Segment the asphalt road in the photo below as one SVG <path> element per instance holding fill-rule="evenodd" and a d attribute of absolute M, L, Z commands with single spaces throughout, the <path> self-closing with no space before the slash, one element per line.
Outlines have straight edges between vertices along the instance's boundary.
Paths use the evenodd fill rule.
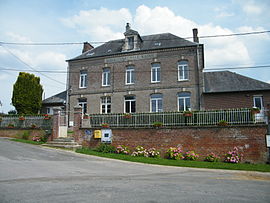
<path fill-rule="evenodd" d="M 48 202 L 52 203 L 59 202 L 144 202 L 152 203 L 157 202 L 270 202 L 270 173 L 243 172 L 231 171 L 198 169 L 160 166 L 126 162 L 90 156 L 82 155 L 67 151 L 53 149 L 10 141 L 6 139 L 0 138 L 0 202 Z"/>

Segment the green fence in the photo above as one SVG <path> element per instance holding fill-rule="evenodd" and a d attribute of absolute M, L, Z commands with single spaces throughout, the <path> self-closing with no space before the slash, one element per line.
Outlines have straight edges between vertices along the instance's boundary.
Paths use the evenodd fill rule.
<path fill-rule="evenodd" d="M 171 112 L 149 113 L 120 114 L 91 114 L 87 119 L 83 119 L 82 127 L 110 127 L 114 128 L 129 127 L 142 127 L 165 126 L 169 126 L 173 127 L 178 126 L 197 126 L 220 125 L 233 125 L 256 124 L 261 124 L 266 123 L 266 118 L 264 112 L 254 114 L 251 109 L 231 109 L 229 110 L 224 110 L 202 111 L 195 111 L 190 114 L 186 112 Z"/>

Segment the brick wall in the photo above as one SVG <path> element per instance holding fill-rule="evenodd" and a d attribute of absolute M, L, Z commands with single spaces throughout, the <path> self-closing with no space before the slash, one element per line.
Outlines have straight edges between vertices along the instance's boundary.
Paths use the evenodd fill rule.
<path fill-rule="evenodd" d="M 223 93 L 219 93 L 203 94 L 204 108 L 207 109 L 218 109 L 239 108 L 250 108 L 254 106 L 253 101 L 253 96 L 263 96 L 263 99 L 264 107 L 267 107 L 267 104 L 270 104 L 270 91 L 248 91 L 244 92 L 237 92 Z"/>
<path fill-rule="evenodd" d="M 45 134 L 44 130 L 37 129 L 29 130 L 12 129 L 0 129 L 0 137 L 5 137 L 18 138 L 22 138 L 23 133 L 29 131 L 30 134 L 29 139 L 29 140 L 33 139 L 31 138 L 35 136 L 41 137 L 45 135 Z"/>
<path fill-rule="evenodd" d="M 181 145 L 185 151 L 192 150 L 200 154 L 200 159 L 202 159 L 209 153 L 213 152 L 219 154 L 222 158 L 226 152 L 233 149 L 234 146 L 240 147 L 243 151 L 244 157 L 243 162 L 259 163 L 263 163 L 267 162 L 267 152 L 265 136 L 267 130 L 267 126 L 247 126 L 237 127 L 196 127 L 172 129 L 113 129 L 113 146 L 122 145 L 126 145 L 133 149 L 139 145 L 143 146 L 146 148 L 155 147 L 163 153 L 170 147 Z M 94 147 L 100 144 L 100 139 L 91 138 L 90 142 L 80 139 L 82 143 L 87 146 Z M 84 136 L 84 130 L 80 130 L 81 139 Z"/>

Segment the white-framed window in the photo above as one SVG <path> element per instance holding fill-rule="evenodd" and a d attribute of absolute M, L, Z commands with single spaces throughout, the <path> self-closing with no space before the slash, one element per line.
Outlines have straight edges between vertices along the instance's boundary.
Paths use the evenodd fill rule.
<path fill-rule="evenodd" d="M 111 97 L 101 97 L 101 112 L 102 114 L 111 113 Z"/>
<path fill-rule="evenodd" d="M 105 68 L 103 69 L 102 78 L 102 86 L 110 86 L 110 69 L 109 68 Z"/>
<path fill-rule="evenodd" d="M 126 84 L 134 84 L 135 80 L 134 66 L 128 66 L 126 69 Z"/>
<path fill-rule="evenodd" d="M 136 111 L 136 97 L 134 96 L 125 96 L 125 103 L 124 110 L 125 108 L 125 113 L 135 113 Z"/>
<path fill-rule="evenodd" d="M 150 100 L 150 112 L 162 112 L 163 110 L 163 95 L 161 94 L 152 94 Z"/>
<path fill-rule="evenodd" d="M 52 107 L 47 107 L 46 110 L 46 114 L 52 115 L 53 113 Z"/>
<path fill-rule="evenodd" d="M 161 78 L 160 73 L 160 64 L 158 63 L 153 63 L 151 66 L 151 82 L 153 83 L 160 82 L 160 76 Z"/>
<path fill-rule="evenodd" d="M 191 110 L 191 94 L 188 92 L 180 92 L 182 93 L 178 93 L 178 111 L 187 111 Z"/>
<path fill-rule="evenodd" d="M 80 70 L 80 77 L 79 84 L 79 88 L 86 88 L 87 86 L 87 71 L 86 70 L 82 70 L 81 72 Z"/>
<path fill-rule="evenodd" d="M 188 62 L 186 61 L 179 61 L 178 64 L 178 81 L 187 80 L 189 79 L 189 69 Z"/>
<path fill-rule="evenodd" d="M 253 96 L 253 107 L 256 107 L 260 109 L 260 110 L 264 108 L 263 103 L 263 96 Z"/>
<path fill-rule="evenodd" d="M 87 99 L 85 98 L 81 98 L 78 100 L 78 104 L 82 107 L 82 113 L 85 114 L 87 113 Z"/>
<path fill-rule="evenodd" d="M 128 39 L 128 49 L 130 50 L 134 49 L 134 36 L 126 38 Z"/>

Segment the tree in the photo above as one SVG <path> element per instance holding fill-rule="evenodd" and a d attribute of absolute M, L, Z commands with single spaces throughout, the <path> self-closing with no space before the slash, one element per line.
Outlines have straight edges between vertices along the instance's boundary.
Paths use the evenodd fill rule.
<path fill-rule="evenodd" d="M 20 72 L 18 77 L 17 80 L 13 86 L 12 105 L 15 107 L 18 114 L 37 114 L 41 108 L 42 102 L 42 97 L 43 89 L 41 84 L 40 86 L 40 78 L 35 76 L 34 74 L 24 73 L 26 72 Z"/>

